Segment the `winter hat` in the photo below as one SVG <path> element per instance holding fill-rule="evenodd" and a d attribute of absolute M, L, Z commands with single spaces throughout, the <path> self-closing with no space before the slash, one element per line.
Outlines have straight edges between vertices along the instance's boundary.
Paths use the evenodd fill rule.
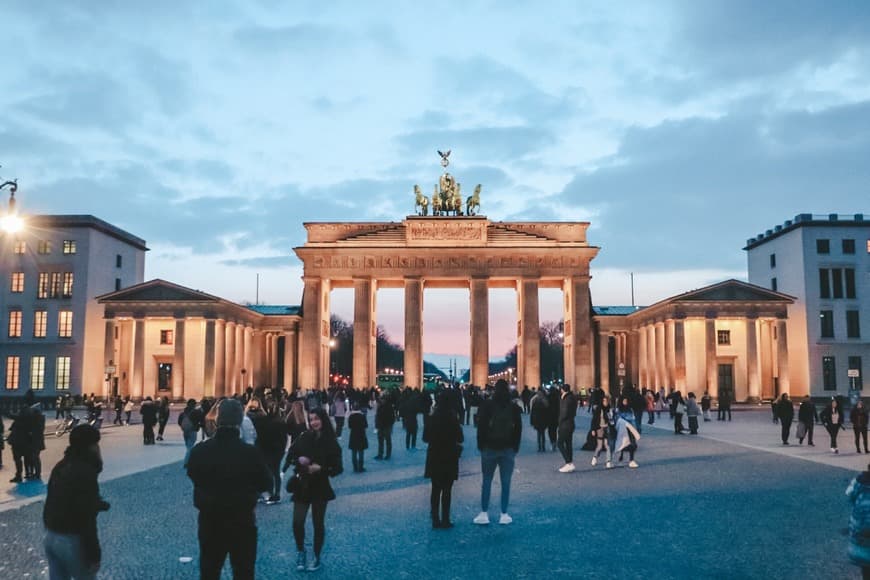
<path fill-rule="evenodd" d="M 99 430 L 92 426 L 87 424 L 81 424 L 72 429 L 69 439 L 70 447 L 79 450 L 84 449 L 100 441 L 101 436 Z"/>
<path fill-rule="evenodd" d="M 226 399 L 220 403 L 218 410 L 216 422 L 218 427 L 239 427 L 243 420 L 244 411 L 240 402 L 234 399 Z"/>

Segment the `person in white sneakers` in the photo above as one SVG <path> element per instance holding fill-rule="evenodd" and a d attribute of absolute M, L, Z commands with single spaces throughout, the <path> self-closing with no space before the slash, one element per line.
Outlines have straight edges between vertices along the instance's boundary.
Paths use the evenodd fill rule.
<path fill-rule="evenodd" d="M 573 461 L 573 436 L 575 429 L 575 419 L 577 408 L 577 400 L 572 392 L 570 384 L 563 384 L 561 387 L 561 395 L 559 409 L 558 438 L 558 447 L 563 457 L 565 464 L 557 470 L 562 473 L 570 473 L 576 470 Z"/>
<path fill-rule="evenodd" d="M 480 452 L 483 477 L 481 495 L 481 512 L 473 520 L 474 524 L 485 525 L 490 523 L 488 512 L 492 483 L 496 465 L 499 469 L 501 488 L 501 513 L 498 524 L 506 525 L 511 523 L 512 519 L 508 513 L 511 480 L 516 454 L 519 449 L 522 433 L 521 408 L 511 401 L 509 388 L 507 381 L 501 379 L 496 383 L 493 397 L 481 405 L 478 412 L 477 435 L 477 445 Z"/>
<path fill-rule="evenodd" d="M 611 449 L 609 443 L 609 431 L 613 425 L 613 416 L 609 397 L 605 395 L 602 397 L 600 405 L 595 408 L 593 412 L 592 424 L 593 432 L 597 440 L 597 445 L 591 463 L 592 466 L 596 466 L 598 462 L 598 458 L 602 451 L 606 451 L 606 469 L 612 468 L 612 462 Z"/>
<path fill-rule="evenodd" d="M 616 440 L 615 451 L 619 452 L 619 462 L 623 460 L 625 451 L 628 451 L 630 460 L 628 465 L 631 469 L 639 467 L 635 460 L 635 452 L 637 448 L 637 442 L 640 438 L 640 434 L 634 422 L 636 418 L 632 409 L 628 398 L 625 397 L 620 399 L 616 421 L 616 429 L 617 433 Z"/>

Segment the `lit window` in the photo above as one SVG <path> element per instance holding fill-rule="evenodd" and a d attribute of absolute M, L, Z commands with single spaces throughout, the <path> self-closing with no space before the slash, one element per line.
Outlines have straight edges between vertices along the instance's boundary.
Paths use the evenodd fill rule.
<path fill-rule="evenodd" d="M 70 369 L 71 357 L 65 356 L 57 356 L 56 388 L 59 390 L 68 390 L 70 387 Z"/>
<path fill-rule="evenodd" d="M 15 293 L 20 293 L 24 291 L 24 272 L 12 272 L 10 292 Z"/>
<path fill-rule="evenodd" d="M 21 337 L 22 317 L 22 312 L 19 310 L 10 310 L 9 313 L 8 336 L 11 338 L 17 338 Z"/>
<path fill-rule="evenodd" d="M 63 254 L 67 254 L 67 255 L 76 253 L 76 240 L 63 240 Z"/>
<path fill-rule="evenodd" d="M 833 310 L 824 310 L 820 312 L 821 336 L 823 338 L 834 338 L 834 333 Z"/>
<path fill-rule="evenodd" d="M 731 343 L 730 330 L 719 330 L 717 333 L 717 345 L 730 345 Z"/>
<path fill-rule="evenodd" d="M 26 248 L 26 242 L 19 240 L 14 242 L 13 250 L 14 254 L 21 255 L 25 254 Z M 868 240 L 868 252 L 870 252 L 870 240 Z"/>
<path fill-rule="evenodd" d="M 870 239 L 868 239 L 866 244 L 867 248 L 867 253 L 870 253 Z"/>
<path fill-rule="evenodd" d="M 836 380 L 835 357 L 829 356 L 824 356 L 822 359 L 823 385 L 824 390 L 829 391 L 836 390 Z"/>
<path fill-rule="evenodd" d="M 47 240 L 40 240 L 38 244 L 38 254 L 50 254 L 51 250 L 51 242 Z"/>
<path fill-rule="evenodd" d="M 50 289 L 49 294 L 51 298 L 57 298 L 60 296 L 61 282 L 61 273 L 57 272 L 53 272 L 49 275 L 51 276 Z"/>
<path fill-rule="evenodd" d="M 73 272 L 64 272 L 63 276 L 62 297 L 67 298 L 72 297 L 73 287 Z"/>
<path fill-rule="evenodd" d="M 173 345 L 173 330 L 160 330 L 160 345 Z"/>
<path fill-rule="evenodd" d="M 38 279 L 37 294 L 37 298 L 43 299 L 48 298 L 49 294 L 49 274 L 43 272 L 39 274 Z"/>
<path fill-rule="evenodd" d="M 70 338 L 72 335 L 72 327 L 73 311 L 61 310 L 58 314 L 58 336 L 62 338 Z"/>
<path fill-rule="evenodd" d="M 20 357 L 16 356 L 7 356 L 6 361 L 6 369 L 5 388 L 8 390 L 18 389 L 19 385 Z"/>
<path fill-rule="evenodd" d="M 842 254 L 855 254 L 855 239 L 842 239 Z"/>
<path fill-rule="evenodd" d="M 30 388 L 34 390 L 44 390 L 45 366 L 45 356 L 34 356 L 31 358 L 30 379 Z"/>
<path fill-rule="evenodd" d="M 33 334 L 35 338 L 45 338 L 47 329 L 47 311 L 43 310 L 38 310 L 34 312 L 34 334 Z"/>

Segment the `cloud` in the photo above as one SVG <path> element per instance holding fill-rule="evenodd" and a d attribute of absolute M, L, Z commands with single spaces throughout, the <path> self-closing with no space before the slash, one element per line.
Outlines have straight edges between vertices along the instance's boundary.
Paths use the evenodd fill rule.
<path fill-rule="evenodd" d="M 290 54 L 301 52 L 319 51 L 326 49 L 338 50 L 346 45 L 347 39 L 338 29 L 311 22 L 282 26 L 243 26 L 235 31 L 234 38 L 241 47 L 255 54 L 270 54 L 276 52 Z"/>
<path fill-rule="evenodd" d="M 404 154 L 412 154 L 421 150 L 425 151 L 448 148 L 462 149 L 480 158 L 506 162 L 539 152 L 543 148 L 556 142 L 552 132 L 541 128 L 520 126 L 494 127 L 493 126 L 462 129 L 435 129 L 414 131 L 401 135 L 396 139 Z"/>

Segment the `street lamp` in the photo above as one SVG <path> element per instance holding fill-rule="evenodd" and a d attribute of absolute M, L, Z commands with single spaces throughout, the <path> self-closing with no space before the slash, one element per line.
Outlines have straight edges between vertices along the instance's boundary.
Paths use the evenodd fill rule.
<path fill-rule="evenodd" d="M 15 233 L 21 230 L 23 226 L 23 220 L 17 215 L 15 195 L 17 191 L 17 180 L 3 182 L 0 186 L 0 191 L 8 187 L 10 190 L 10 196 L 8 205 L 8 209 L 5 215 L 0 218 L 0 229 L 8 233 Z"/>

